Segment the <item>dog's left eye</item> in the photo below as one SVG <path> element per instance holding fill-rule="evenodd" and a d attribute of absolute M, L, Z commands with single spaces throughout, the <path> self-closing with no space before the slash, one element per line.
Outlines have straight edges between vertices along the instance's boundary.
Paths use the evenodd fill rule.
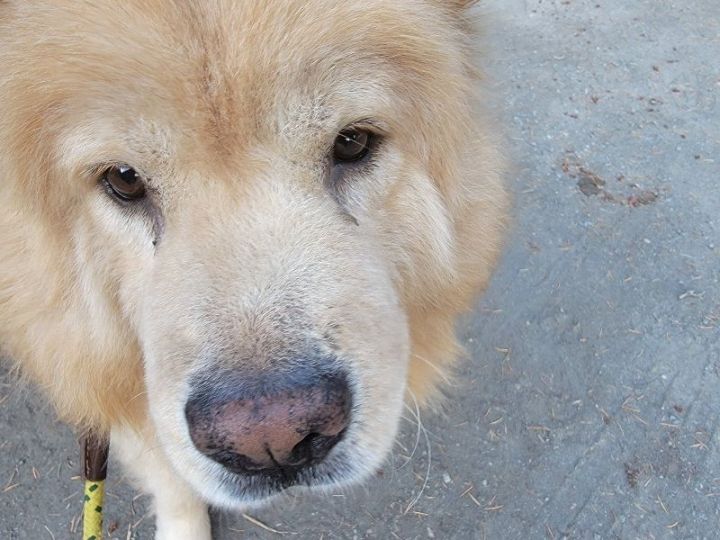
<path fill-rule="evenodd" d="M 349 128 L 340 132 L 337 136 L 334 142 L 333 155 L 335 162 L 346 163 L 359 161 L 365 157 L 369 152 L 372 141 L 372 134 L 370 131 L 353 128 Z"/>
<path fill-rule="evenodd" d="M 108 190 L 117 198 L 123 201 L 133 201 L 141 199 L 145 196 L 145 184 L 143 178 L 139 175 L 135 169 L 126 165 L 115 165 L 106 170 L 102 178 L 103 182 Z"/>

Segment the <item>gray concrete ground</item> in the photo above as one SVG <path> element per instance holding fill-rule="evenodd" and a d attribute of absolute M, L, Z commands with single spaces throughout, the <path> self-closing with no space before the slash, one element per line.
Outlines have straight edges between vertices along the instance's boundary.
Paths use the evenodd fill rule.
<path fill-rule="evenodd" d="M 416 450 L 416 426 L 409 423 L 384 473 L 357 491 L 321 498 L 295 498 L 251 516 L 279 532 L 268 531 L 242 516 L 215 515 L 217 538 L 418 538 L 491 539 L 720 538 L 720 284 L 720 189 L 720 3 L 716 0 L 498 0 L 484 3 L 493 16 L 485 49 L 491 53 L 493 80 L 508 122 L 508 133 L 517 168 L 511 179 L 517 202 L 517 219 L 504 260 L 489 291 L 462 327 L 471 358 L 461 369 L 461 382 L 444 413 L 423 416 L 428 438 L 421 434 Z M 79 511 L 78 455 L 74 438 L 34 396 L 16 392 L 7 377 L 0 390 L 0 539 L 72 538 L 72 521 Z M 152 524 L 142 497 L 131 504 L 134 492 L 114 475 L 106 508 L 113 538 L 151 538 Z"/>

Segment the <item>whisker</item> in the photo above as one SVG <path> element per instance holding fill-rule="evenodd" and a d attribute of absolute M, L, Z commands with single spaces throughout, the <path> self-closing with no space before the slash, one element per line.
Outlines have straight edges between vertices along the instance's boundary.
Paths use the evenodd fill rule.
<path fill-rule="evenodd" d="M 414 411 L 406 404 L 404 404 L 405 408 L 412 414 L 415 419 L 415 422 L 403 415 L 402 417 L 408 421 L 416 426 L 416 438 L 414 446 L 408 457 L 403 464 L 398 467 L 398 470 L 402 469 L 411 461 L 415 454 L 419 446 L 421 431 L 422 424 L 419 417 L 419 408 L 417 402 L 414 397 L 416 410 Z"/>
<path fill-rule="evenodd" d="M 418 402 L 412 390 L 408 389 L 408 393 L 412 398 L 415 404 L 416 413 L 416 417 L 418 421 L 418 425 L 419 431 L 422 431 L 426 443 L 427 453 L 427 465 L 425 477 L 421 488 L 416 496 L 408 505 L 404 512 L 406 514 L 415 506 L 420 499 L 428 485 L 432 461 L 431 445 L 429 436 L 421 420 Z"/>
<path fill-rule="evenodd" d="M 428 359 L 422 356 L 417 354 L 413 354 L 413 358 L 416 358 L 424 362 L 436 372 L 446 384 L 450 384 L 451 381 L 445 372 L 434 363 Z"/>

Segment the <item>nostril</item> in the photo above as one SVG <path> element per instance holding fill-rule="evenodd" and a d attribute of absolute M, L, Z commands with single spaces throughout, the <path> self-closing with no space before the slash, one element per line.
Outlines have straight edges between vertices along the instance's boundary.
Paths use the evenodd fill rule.
<path fill-rule="evenodd" d="M 313 433 L 308 435 L 293 447 L 288 460 L 288 465 L 294 467 L 300 467 L 309 465 L 312 460 L 312 440 L 318 435 Z"/>
<path fill-rule="evenodd" d="M 294 446 L 290 455 L 288 462 L 288 466 L 297 467 L 312 465 L 321 462 L 327 455 L 330 451 L 340 440 L 344 434 L 344 430 L 335 435 L 323 435 L 316 433 L 311 433 Z"/>
<path fill-rule="evenodd" d="M 217 462 L 220 463 L 230 471 L 239 474 L 250 474 L 263 472 L 268 468 L 264 465 L 258 464 L 246 456 L 227 449 L 219 449 L 210 453 L 209 451 L 207 455 Z"/>

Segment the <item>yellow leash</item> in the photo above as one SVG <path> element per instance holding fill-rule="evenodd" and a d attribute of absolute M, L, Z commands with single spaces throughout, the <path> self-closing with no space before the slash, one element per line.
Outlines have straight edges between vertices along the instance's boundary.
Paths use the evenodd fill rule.
<path fill-rule="evenodd" d="M 102 515 L 104 495 L 104 486 L 107 473 L 107 465 L 109 450 L 109 443 L 91 432 L 84 438 L 84 475 L 85 481 L 83 515 L 83 540 L 101 540 L 103 536 L 103 520 Z"/>
<path fill-rule="evenodd" d="M 83 520 L 83 540 L 102 540 L 102 507 L 104 496 L 104 481 L 96 481 L 85 480 Z"/>

